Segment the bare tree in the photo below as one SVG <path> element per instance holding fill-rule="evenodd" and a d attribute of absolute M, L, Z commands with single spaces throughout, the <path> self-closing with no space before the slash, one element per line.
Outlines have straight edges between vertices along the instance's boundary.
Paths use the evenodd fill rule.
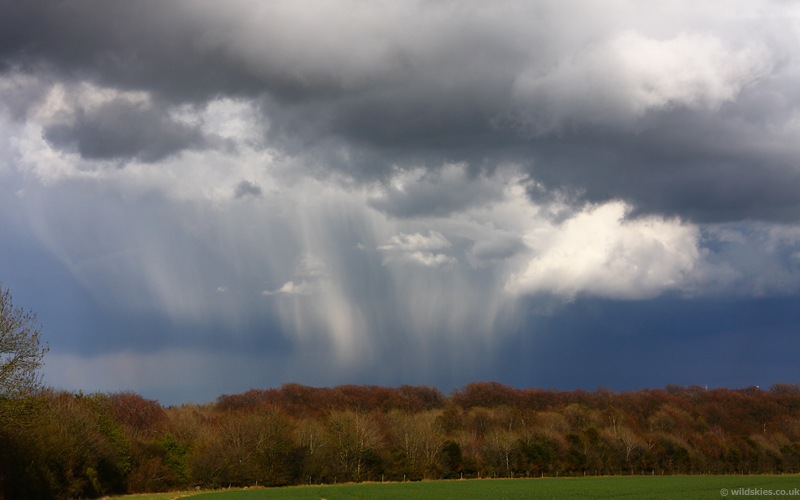
<path fill-rule="evenodd" d="M 636 457 L 643 447 L 643 444 L 640 438 L 631 430 L 629 428 L 621 426 L 617 428 L 617 436 L 621 443 L 622 443 L 625 454 L 625 461 L 630 465 L 632 465 L 632 460 Z"/>
<path fill-rule="evenodd" d="M 420 454 L 420 441 L 417 430 L 418 430 L 415 419 L 415 415 L 410 415 L 399 410 L 395 410 L 390 414 L 390 418 L 394 432 L 395 440 L 397 447 L 405 453 L 408 458 L 412 469 L 416 468 L 418 459 Z"/>
<path fill-rule="evenodd" d="M 43 364 L 42 358 L 49 348 L 41 345 L 41 327 L 36 325 L 36 315 L 13 306 L 12 297 L 8 288 L 4 288 L 0 282 L 0 397 L 18 397 L 27 395 L 41 387 L 41 375 L 36 372 Z"/>
<path fill-rule="evenodd" d="M 517 449 L 517 443 L 519 439 L 519 435 L 515 432 L 503 429 L 495 429 L 488 435 L 487 444 L 490 450 L 499 458 L 506 470 L 506 477 L 512 477 L 511 458 L 514 453 Z"/>
<path fill-rule="evenodd" d="M 381 439 L 379 429 L 375 422 L 367 415 L 349 410 L 331 413 L 328 418 L 327 425 L 329 445 L 336 457 L 342 470 L 357 481 L 363 480 L 367 470 L 367 454 L 378 448 Z"/>
<path fill-rule="evenodd" d="M 318 454 L 320 450 L 325 444 L 324 436 L 325 430 L 323 425 L 319 420 L 312 418 L 308 418 L 299 421 L 296 426 L 295 436 L 296 440 L 296 444 L 307 450 L 308 456 L 313 457 Z"/>
<path fill-rule="evenodd" d="M 391 418 L 398 448 L 405 452 L 412 468 L 422 473 L 423 477 L 434 468 L 444 443 L 445 437 L 437 425 L 437 413 L 432 411 L 408 415 L 398 411 L 391 414 Z"/>

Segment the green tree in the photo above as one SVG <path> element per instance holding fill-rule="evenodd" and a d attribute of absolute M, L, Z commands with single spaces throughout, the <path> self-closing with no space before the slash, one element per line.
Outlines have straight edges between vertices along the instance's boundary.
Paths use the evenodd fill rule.
<path fill-rule="evenodd" d="M 43 366 L 43 356 L 50 348 L 41 345 L 41 327 L 36 325 L 36 315 L 13 306 L 12 297 L 8 288 L 4 288 L 0 282 L 0 398 L 13 398 L 27 395 L 32 393 L 41 386 L 41 376 L 36 371 Z"/>

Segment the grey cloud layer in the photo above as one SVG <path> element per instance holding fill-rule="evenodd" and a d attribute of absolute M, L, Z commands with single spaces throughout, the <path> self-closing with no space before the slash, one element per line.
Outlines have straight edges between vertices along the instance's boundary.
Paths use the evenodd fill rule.
<path fill-rule="evenodd" d="M 309 154 L 317 163 L 361 179 L 387 179 L 392 166 L 438 168 L 449 162 L 466 162 L 471 168 L 489 170 L 506 161 L 518 162 L 550 189 L 569 189 L 582 194 L 578 201 L 628 200 L 642 213 L 670 213 L 700 221 L 730 221 L 748 218 L 793 221 L 800 217 L 800 177 L 797 172 L 798 48 L 798 16 L 791 5 L 768 2 L 738 2 L 732 12 L 721 13 L 705 4 L 675 2 L 660 6 L 583 2 L 504 2 L 490 8 L 480 3 L 412 2 L 368 4 L 352 1 L 273 3 L 155 2 L 43 1 L 0 3 L 0 56 L 5 73 L 42 74 L 42 78 L 90 81 L 101 87 L 149 92 L 161 108 L 142 110 L 111 102 L 71 124 L 48 128 L 45 135 L 56 145 L 75 148 L 85 157 L 155 159 L 203 144 L 203 139 L 189 126 L 171 121 L 164 111 L 171 106 L 198 105 L 223 95 L 261 99 L 269 144 L 295 154 Z M 419 213 L 397 198 L 384 208 L 397 215 Z M 430 210 L 444 212 L 456 202 L 446 199 Z M 349 150 L 349 161 L 338 161 L 336 151 Z"/>
<path fill-rule="evenodd" d="M 0 245 L 1 279 L 49 290 L 28 306 L 40 311 L 69 310 L 49 323 L 73 325 L 53 343 L 53 373 L 79 388 L 99 370 L 114 372 L 104 390 L 116 390 L 129 379 L 150 387 L 175 378 L 171 390 L 209 382 L 217 393 L 282 382 L 438 383 L 444 388 L 501 373 L 539 371 L 526 355 L 551 368 L 549 344 L 609 345 L 609 352 L 629 344 L 615 328 L 636 332 L 643 360 L 651 324 L 661 325 L 708 300 L 751 302 L 753 296 L 795 300 L 800 284 L 800 9 L 782 2 L 734 1 L 723 11 L 710 3 L 399 1 L 316 0 L 307 2 L 207 1 L 0 0 L 0 229 L 13 244 Z M 158 371 L 171 358 L 200 379 Z M 688 330 L 659 329 L 663 345 Z M 598 334 L 596 311 L 610 311 L 606 330 Z M 721 322 L 719 341 L 738 326 Z M 651 313 L 626 323 L 632 312 L 652 309 Z"/>
<path fill-rule="evenodd" d="M 62 149 L 75 149 L 83 158 L 94 159 L 138 158 L 144 161 L 155 161 L 186 149 L 202 146 L 204 138 L 198 129 L 169 119 L 164 113 L 150 107 L 144 107 L 118 98 L 87 112 L 81 109 L 71 124 L 54 124 L 44 129 L 44 136 L 49 142 Z"/>

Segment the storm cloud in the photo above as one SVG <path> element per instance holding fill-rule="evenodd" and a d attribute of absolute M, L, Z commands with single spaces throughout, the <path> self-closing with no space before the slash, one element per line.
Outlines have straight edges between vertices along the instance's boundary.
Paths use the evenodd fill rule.
<path fill-rule="evenodd" d="M 800 9 L 784 2 L 742 0 L 723 9 L 693 1 L 635 5 L 625 2 L 363 2 L 352 0 L 277 3 L 192 1 L 0 0 L 0 205 L 3 215 L 0 277 L 61 331 L 53 341 L 51 375 L 75 387 L 93 380 L 89 371 L 71 371 L 79 360 L 98 370 L 127 367 L 107 389 L 121 388 L 127 378 L 157 392 L 155 379 L 135 375 L 180 350 L 179 364 L 209 366 L 217 352 L 231 368 L 215 375 L 219 392 L 284 381 L 457 384 L 496 376 L 519 384 L 527 370 L 502 363 L 514 346 L 536 358 L 593 338 L 592 317 L 637 336 L 673 312 L 725 301 L 714 314 L 747 304 L 767 311 L 769 301 L 794 301 L 800 287 Z M 782 337 L 795 320 L 784 308 L 779 322 L 745 332 L 724 321 L 708 321 L 718 338 Z M 595 377 L 551 379 L 603 386 L 607 365 L 593 364 Z M 181 390 L 209 398 L 187 378 L 163 394 L 175 399 Z M 646 311 L 638 328 L 621 317 L 639 306 Z M 662 373 L 652 383 L 683 383 Z M 54 289 L 44 292 L 42 283 L 52 274 Z M 238 373 L 237 362 L 259 375 Z M 708 347 L 708 340 L 680 340 Z"/>
<path fill-rule="evenodd" d="M 210 2 L 35 2 L 5 2 L 0 50 L 7 74 L 23 73 L 148 93 L 163 107 L 203 104 L 221 95 L 251 98 L 268 113 L 273 145 L 293 152 L 314 150 L 321 156 L 348 149 L 351 161 L 327 163 L 359 178 L 386 179 L 393 165 L 436 169 L 449 162 L 467 162 L 471 168 L 491 170 L 497 163 L 513 160 L 554 189 L 566 184 L 582 190 L 587 201 L 624 199 L 643 212 L 665 212 L 696 220 L 721 222 L 749 218 L 788 221 L 797 217 L 797 148 L 792 146 L 797 98 L 795 18 L 791 8 L 777 2 L 742 3 L 737 15 L 723 15 L 705 6 L 679 2 L 663 6 L 631 6 L 613 1 L 592 7 L 580 2 L 504 2 L 490 9 L 478 3 L 413 2 L 366 5 L 355 2 L 271 5 L 240 1 L 222 7 Z M 112 101 L 72 125 L 47 128 L 47 136 L 58 144 L 74 144 L 84 157 L 139 156 L 154 158 L 198 145 L 197 132 L 154 113 Z M 786 137 L 781 146 L 774 144 L 776 134 Z"/>
<path fill-rule="evenodd" d="M 58 149 L 76 149 L 81 157 L 89 159 L 140 158 L 145 161 L 155 161 L 188 148 L 199 146 L 202 142 L 202 135 L 194 128 L 173 121 L 151 108 L 145 108 L 121 99 L 116 99 L 97 106 L 88 112 L 83 109 L 78 109 L 76 115 L 70 122 L 53 124 L 44 128 L 44 137 Z"/>

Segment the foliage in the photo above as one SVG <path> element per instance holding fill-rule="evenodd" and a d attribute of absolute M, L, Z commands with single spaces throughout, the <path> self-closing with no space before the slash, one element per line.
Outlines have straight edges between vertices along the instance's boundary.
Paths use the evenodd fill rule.
<path fill-rule="evenodd" d="M 4 446 L 0 447 L 0 461 L 11 465 L 0 469 L 9 473 L 0 477 L 0 494 L 10 498 L 93 498 L 112 493 L 125 492 L 125 465 L 129 458 L 126 454 L 128 447 L 121 431 L 104 409 L 104 395 L 89 396 L 46 390 L 27 398 L 37 410 L 28 417 L 30 425 L 4 429 L 2 437 Z"/>
<path fill-rule="evenodd" d="M 317 388 L 293 384 L 285 384 L 279 388 L 263 390 L 253 389 L 241 394 L 219 396 L 216 407 L 223 410 L 253 410 L 267 406 L 278 408 L 287 413 L 298 416 L 319 416 L 330 411 L 354 410 L 363 412 L 399 410 L 412 413 L 440 408 L 443 404 L 445 398 L 438 389 L 427 386 L 402 386 L 396 389 L 376 386 L 367 386 L 345 385 L 332 388 Z"/>
<path fill-rule="evenodd" d="M 165 408 L 134 393 L 88 394 L 43 390 L 25 397 L 0 400 L 0 405 L 14 405 L 15 424 L 0 426 L 0 498 L 89 498 L 115 493 L 142 493 L 197 488 L 339 484 L 346 482 L 417 481 L 425 479 L 497 478 L 726 474 L 744 475 L 799 471 L 800 467 L 800 389 L 784 383 L 766 392 L 752 388 L 736 390 L 684 387 L 616 393 L 607 390 L 562 392 L 533 389 L 520 390 L 492 383 L 471 384 L 448 397 L 424 387 L 392 389 L 350 386 L 320 389 L 292 384 L 274 389 L 221 397 L 218 403 Z"/>

